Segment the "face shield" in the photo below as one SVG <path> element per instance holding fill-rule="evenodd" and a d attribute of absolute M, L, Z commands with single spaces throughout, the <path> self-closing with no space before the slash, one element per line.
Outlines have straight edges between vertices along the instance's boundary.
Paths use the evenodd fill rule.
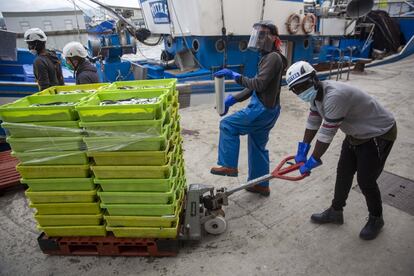
<path fill-rule="evenodd" d="M 266 52 L 271 52 L 273 49 L 274 40 L 272 34 L 271 34 L 269 29 L 260 25 L 258 25 L 253 27 L 249 41 L 248 46 L 248 48 L 255 51 Z"/>

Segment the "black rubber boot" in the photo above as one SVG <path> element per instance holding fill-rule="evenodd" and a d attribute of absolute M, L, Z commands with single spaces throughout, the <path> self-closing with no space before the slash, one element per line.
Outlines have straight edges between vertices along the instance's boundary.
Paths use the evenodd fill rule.
<path fill-rule="evenodd" d="M 366 240 L 372 240 L 376 238 L 384 225 L 384 221 L 382 216 L 376 217 L 378 216 L 373 216 L 369 215 L 368 220 L 368 221 L 361 231 L 359 235 L 361 239 Z"/>
<path fill-rule="evenodd" d="M 330 223 L 337 224 L 343 224 L 343 211 L 336 211 L 331 207 L 321 213 L 313 214 L 312 213 L 311 220 L 312 222 L 320 224 Z"/>

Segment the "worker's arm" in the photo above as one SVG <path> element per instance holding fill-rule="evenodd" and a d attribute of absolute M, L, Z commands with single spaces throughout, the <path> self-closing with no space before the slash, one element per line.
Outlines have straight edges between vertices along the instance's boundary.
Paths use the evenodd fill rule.
<path fill-rule="evenodd" d="M 250 88 L 246 88 L 244 89 L 239 93 L 235 94 L 234 97 L 237 101 L 237 102 L 241 102 L 249 98 L 250 98 L 253 93 L 253 90 L 248 89 Z"/>
<path fill-rule="evenodd" d="M 245 76 L 240 76 L 235 79 L 238 84 L 251 90 L 254 90 L 259 93 L 265 90 L 269 84 L 272 79 L 274 79 L 274 76 L 277 75 L 280 70 L 283 70 L 283 62 L 279 55 L 275 53 L 270 53 L 263 58 L 260 63 L 257 75 L 253 78 L 249 78 Z"/>
<path fill-rule="evenodd" d="M 34 71 L 35 77 L 39 86 L 40 91 L 41 91 L 50 87 L 51 86 L 49 77 L 47 65 L 44 61 L 39 58 L 40 59 L 36 59 L 36 60 L 33 66 L 34 66 Z"/>

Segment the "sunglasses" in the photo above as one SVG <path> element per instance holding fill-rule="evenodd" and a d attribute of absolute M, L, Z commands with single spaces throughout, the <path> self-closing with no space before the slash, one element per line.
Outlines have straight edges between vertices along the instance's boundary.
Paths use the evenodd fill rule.
<path fill-rule="evenodd" d="M 309 79 L 305 81 L 291 87 L 291 90 L 297 95 L 299 95 L 300 94 L 314 85 L 314 83 L 312 79 Z"/>

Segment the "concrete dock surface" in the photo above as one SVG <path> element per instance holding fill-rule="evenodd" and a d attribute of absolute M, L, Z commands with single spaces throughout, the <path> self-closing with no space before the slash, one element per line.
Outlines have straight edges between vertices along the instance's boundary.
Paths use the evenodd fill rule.
<path fill-rule="evenodd" d="M 344 212 L 345 223 L 341 225 L 317 225 L 310 222 L 310 215 L 328 208 L 332 199 L 337 163 L 344 134 L 339 131 L 323 159 L 324 164 L 313 171 L 311 176 L 299 182 L 276 180 L 271 181 L 271 195 L 267 198 L 241 191 L 230 198 L 229 206 L 225 208 L 228 230 L 220 236 L 205 236 L 198 245 L 184 246 L 176 257 L 157 258 L 135 257 L 113 257 L 47 256 L 40 251 L 36 240 L 39 234 L 30 208 L 22 190 L 9 192 L 0 198 L 0 275 L 205 275 L 407 275 L 414 275 L 414 216 L 385 204 L 384 209 L 385 226 L 378 238 L 372 241 L 362 241 L 358 236 L 361 229 L 365 224 L 368 215 L 364 197 L 352 188 Z M 413 166 L 414 162 L 414 56 L 396 63 L 367 69 L 362 75 L 351 74 L 348 83 L 359 87 L 376 98 L 395 115 L 398 126 L 398 138 L 385 166 L 385 171 L 414 180 Z M 235 187 L 245 182 L 247 173 L 247 137 L 241 137 L 239 177 L 233 178 L 216 176 L 209 173 L 210 168 L 216 165 L 220 118 L 214 110 L 214 94 L 200 96 L 193 95 L 191 107 L 180 110 L 184 143 L 187 183 L 200 183 L 211 184 L 217 187 Z M 272 168 L 285 156 L 295 153 L 298 141 L 302 139 L 309 106 L 283 87 L 281 98 L 282 112 L 270 136 L 268 145 Z M 245 106 L 247 102 L 231 107 L 231 113 Z"/>

